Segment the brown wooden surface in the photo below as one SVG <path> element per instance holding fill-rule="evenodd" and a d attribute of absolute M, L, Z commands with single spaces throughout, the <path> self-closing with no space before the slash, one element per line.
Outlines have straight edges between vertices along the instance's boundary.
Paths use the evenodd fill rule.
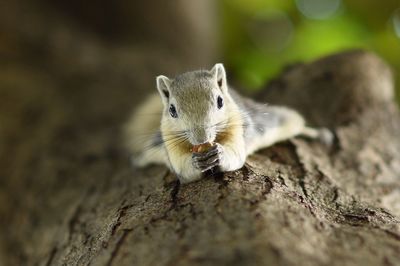
<path fill-rule="evenodd" d="M 158 74 L 173 74 L 190 65 L 203 63 L 183 55 L 172 54 L 159 43 L 124 47 L 112 46 L 81 28 L 69 25 L 68 18 L 61 17 L 32 12 L 34 24 L 14 24 L 11 17 L 1 16 L 2 21 L 0 53 L 2 57 L 0 81 L 0 265 L 398 265 L 400 261 L 400 118 L 398 109 L 393 100 L 393 81 L 388 67 L 373 54 L 355 51 L 334 55 L 309 64 L 298 65 L 287 69 L 258 95 L 267 102 L 289 105 L 301 111 L 313 126 L 328 126 L 337 134 L 333 148 L 327 148 L 316 142 L 298 138 L 275 145 L 248 158 L 246 166 L 242 170 L 179 187 L 172 174 L 162 167 L 151 167 L 143 170 L 132 169 L 119 139 L 121 127 L 129 113 L 148 91 L 154 90 L 154 76 Z M 201 59 L 212 64 L 212 57 L 206 53 Z"/>

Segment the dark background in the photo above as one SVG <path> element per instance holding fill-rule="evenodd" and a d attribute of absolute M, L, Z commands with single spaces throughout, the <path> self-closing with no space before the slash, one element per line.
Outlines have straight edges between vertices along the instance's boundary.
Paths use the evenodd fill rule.
<path fill-rule="evenodd" d="M 41 60 L 58 47 L 47 47 L 67 45 L 65 42 L 76 40 L 81 37 L 57 30 L 57 26 L 78 28 L 85 38 L 100 39 L 107 45 L 124 47 L 130 49 L 134 46 L 151 44 L 170 51 L 170 55 L 183 54 L 194 59 L 186 60 L 185 69 L 207 67 L 211 63 L 204 59 L 204 53 L 208 53 L 210 59 L 224 62 L 235 75 L 245 89 L 257 90 L 279 72 L 284 65 L 302 61 L 308 61 L 326 54 L 350 48 L 362 48 L 374 51 L 391 64 L 397 76 L 400 71 L 400 3 L 396 0 L 371 1 L 353 0 L 232 0 L 210 1 L 206 4 L 188 0 L 184 5 L 188 8 L 170 8 L 171 4 L 154 1 L 144 5 L 137 1 L 120 0 L 116 1 L 59 1 L 40 0 L 29 4 L 22 1 L 2 2 L 2 25 L 0 50 L 3 60 L 24 57 L 36 57 Z M 28 46 L 14 47 L 21 30 L 27 32 L 25 43 L 30 42 Z M 195 12 L 214 13 L 206 19 L 199 18 Z M 39 16 L 47 17 L 40 21 Z M 161 57 L 162 62 L 169 59 Z M 175 19 L 165 19 L 171 16 Z M 50 43 L 44 42 L 43 37 Z M 33 47 L 37 50 L 27 49 Z"/>

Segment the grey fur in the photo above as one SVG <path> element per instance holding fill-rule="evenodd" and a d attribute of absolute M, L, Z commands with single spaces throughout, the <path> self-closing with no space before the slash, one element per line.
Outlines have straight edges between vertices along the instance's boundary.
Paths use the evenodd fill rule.
<path fill-rule="evenodd" d="M 193 115 L 192 119 L 203 122 L 204 118 L 204 114 L 209 110 L 204 109 L 210 106 L 215 106 L 215 101 L 211 92 L 213 85 L 211 80 L 212 76 L 208 71 L 197 71 L 193 72 L 188 72 L 180 75 L 175 78 L 171 84 L 170 89 L 171 89 L 171 93 L 175 98 L 178 103 L 180 103 L 179 108 L 180 113 Z M 200 101 L 204 104 L 201 105 L 195 105 L 189 100 Z M 204 107 L 203 111 L 198 109 L 199 106 Z M 206 120 L 202 126 L 207 125 Z"/>
<path fill-rule="evenodd" d="M 239 94 L 233 89 L 229 87 L 229 92 L 235 102 L 239 107 L 242 111 L 242 118 L 244 122 L 244 134 L 245 142 L 249 143 L 251 139 L 260 136 L 264 135 L 268 129 L 272 128 L 277 127 L 285 122 L 285 118 L 283 117 L 271 107 L 267 106 L 267 104 L 262 104 L 254 101 L 254 100 L 244 97 Z"/>
<path fill-rule="evenodd" d="M 183 73 L 172 79 L 162 76 L 157 76 L 157 87 L 162 99 L 163 109 L 160 132 L 156 134 L 150 142 L 154 147 L 163 149 L 156 159 L 147 156 L 140 162 L 143 166 L 146 162 L 162 162 L 170 167 L 179 177 L 181 182 L 185 183 L 200 179 L 203 172 L 212 169 L 219 169 L 223 171 L 232 171 L 242 167 L 248 155 L 261 148 L 269 146 L 277 142 L 302 134 L 312 138 L 319 138 L 327 142 L 331 141 L 329 133 L 306 127 L 304 120 L 298 113 L 285 107 L 273 106 L 258 103 L 250 99 L 243 97 L 227 85 L 225 70 L 222 64 L 216 64 L 210 71 L 202 70 Z M 185 143 L 188 147 L 210 142 L 214 145 L 207 153 L 193 153 L 182 151 L 178 152 L 174 149 L 182 140 L 190 143 Z M 218 97 L 222 97 L 224 106 L 218 106 Z M 217 137 L 221 137 L 221 143 L 216 143 Z M 167 158 L 162 157 L 164 150 Z M 178 138 L 173 139 L 174 133 Z M 168 141 L 173 144 L 168 146 Z"/>
<path fill-rule="evenodd" d="M 215 85 L 213 79 L 213 72 L 206 70 L 200 70 L 183 73 L 177 76 L 173 79 L 161 84 L 164 88 L 168 88 L 170 97 L 167 101 L 169 105 L 173 97 L 179 105 L 177 107 L 179 116 L 190 114 L 190 118 L 196 126 L 189 129 L 199 142 L 203 142 L 210 136 L 207 136 L 208 127 L 210 124 L 207 120 L 206 115 L 211 105 L 214 110 L 216 103 L 215 98 L 212 93 L 212 89 Z M 246 143 L 255 138 L 263 135 L 271 128 L 277 127 L 285 122 L 285 118 L 272 107 L 258 103 L 251 99 L 242 96 L 233 89 L 229 87 L 228 92 L 241 110 L 244 130 L 244 136 Z M 155 136 L 154 145 L 162 144 L 161 133 Z M 194 101 L 202 104 L 193 104 Z"/>

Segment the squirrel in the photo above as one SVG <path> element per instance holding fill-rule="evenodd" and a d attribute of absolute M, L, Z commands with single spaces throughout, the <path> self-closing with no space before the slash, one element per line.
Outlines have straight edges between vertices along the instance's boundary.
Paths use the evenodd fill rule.
<path fill-rule="evenodd" d="M 172 79 L 162 75 L 156 78 L 158 92 L 153 95 L 136 110 L 125 125 L 124 132 L 127 147 L 132 154 L 132 161 L 135 166 L 142 167 L 152 164 L 163 164 L 176 174 L 182 184 L 198 180 L 211 171 L 232 171 L 242 168 L 248 155 L 258 150 L 299 135 L 314 139 L 318 139 L 329 145 L 333 139 L 333 134 L 326 128 L 318 129 L 305 126 L 305 119 L 297 112 L 284 106 L 269 106 L 244 97 L 228 86 L 226 72 L 223 64 L 218 63 L 210 70 L 200 70 L 183 73 Z"/>

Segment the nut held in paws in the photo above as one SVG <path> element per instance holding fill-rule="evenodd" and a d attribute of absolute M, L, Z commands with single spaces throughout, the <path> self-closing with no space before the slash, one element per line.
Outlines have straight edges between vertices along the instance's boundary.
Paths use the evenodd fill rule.
<path fill-rule="evenodd" d="M 200 153 L 208 151 L 213 145 L 211 142 L 209 142 L 202 144 L 198 145 L 194 145 L 192 148 L 192 152 L 196 152 Z"/>

